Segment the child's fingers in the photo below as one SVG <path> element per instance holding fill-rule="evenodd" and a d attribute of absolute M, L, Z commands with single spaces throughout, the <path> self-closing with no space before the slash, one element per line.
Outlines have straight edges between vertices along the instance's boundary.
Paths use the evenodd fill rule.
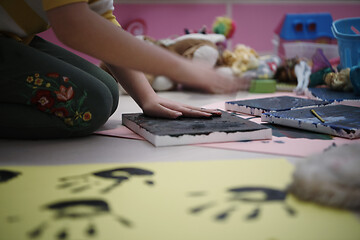
<path fill-rule="evenodd" d="M 182 108 L 177 109 L 177 110 L 182 112 L 184 117 L 205 117 L 220 116 L 221 114 L 221 112 L 217 110 L 211 109 L 206 109 L 194 107 L 184 106 L 180 107 Z"/>
<path fill-rule="evenodd" d="M 183 115 L 183 113 L 174 109 L 169 108 L 160 104 L 159 104 L 157 108 L 153 108 L 150 110 L 145 111 L 144 113 L 147 115 L 154 117 L 166 118 L 173 119 L 177 118 Z"/>
<path fill-rule="evenodd" d="M 219 116 L 223 113 L 217 109 L 211 109 L 201 108 L 201 111 L 207 112 L 213 114 L 214 115 L 218 115 Z"/>

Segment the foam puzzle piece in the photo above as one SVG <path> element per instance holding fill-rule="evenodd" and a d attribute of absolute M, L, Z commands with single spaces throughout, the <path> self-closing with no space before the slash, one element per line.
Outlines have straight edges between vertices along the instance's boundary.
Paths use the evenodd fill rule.
<path fill-rule="evenodd" d="M 283 111 L 298 108 L 306 107 L 319 106 L 329 104 L 329 102 L 317 100 L 308 99 L 289 96 L 280 96 L 276 97 L 272 97 L 252 99 L 241 100 L 233 101 L 229 101 L 225 103 L 225 109 L 231 111 L 240 112 L 248 114 L 257 116 L 261 116 L 262 113 L 276 111 Z"/>
<path fill-rule="evenodd" d="M 182 145 L 202 143 L 226 142 L 233 141 L 247 140 L 272 139 L 272 130 L 267 127 L 239 117 L 232 113 L 222 112 L 222 115 L 218 117 L 206 118 L 190 118 L 168 119 L 148 117 L 141 113 L 123 114 L 122 117 L 123 124 L 144 138 L 155 146 L 161 146 Z"/>
<path fill-rule="evenodd" d="M 311 108 L 307 108 L 284 111 L 264 113 L 261 118 L 262 121 L 302 129 L 323 133 L 350 139 L 360 138 L 360 107 L 349 106 L 345 105 L 326 105 L 328 106 L 323 106 Z M 309 110 L 314 109 L 319 117 L 316 116 Z M 324 120 L 324 123 L 320 120 Z"/>

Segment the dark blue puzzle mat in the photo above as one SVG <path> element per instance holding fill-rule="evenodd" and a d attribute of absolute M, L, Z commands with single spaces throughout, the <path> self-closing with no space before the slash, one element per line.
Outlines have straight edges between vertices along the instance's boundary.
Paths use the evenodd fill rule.
<path fill-rule="evenodd" d="M 261 120 L 269 123 L 276 124 L 312 131 L 333 135 L 350 139 L 360 138 L 360 107 L 349 106 L 345 105 L 329 105 L 317 107 L 297 109 L 285 111 L 263 113 Z M 325 121 L 321 122 L 316 116 L 311 113 L 310 109 L 314 109 L 319 116 Z"/>
<path fill-rule="evenodd" d="M 331 103 L 335 102 L 336 103 L 341 103 L 349 105 L 358 106 L 360 106 L 360 95 L 355 95 L 355 93 L 353 92 L 346 92 L 334 91 L 328 88 L 308 88 L 305 92 L 306 96 L 310 98 L 310 99 L 327 101 Z"/>
<path fill-rule="evenodd" d="M 233 101 L 229 101 L 225 103 L 225 109 L 229 111 L 235 111 L 257 116 L 261 116 L 262 113 L 276 111 L 284 111 L 299 108 L 325 105 L 329 104 L 329 102 L 318 100 L 309 99 L 289 96 L 281 96 L 277 97 L 270 97 L 264 98 L 252 99 Z"/>

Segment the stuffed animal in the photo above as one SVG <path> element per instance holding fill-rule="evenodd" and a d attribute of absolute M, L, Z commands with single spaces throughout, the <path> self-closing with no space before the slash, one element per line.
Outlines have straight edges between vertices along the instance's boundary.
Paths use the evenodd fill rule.
<path fill-rule="evenodd" d="M 193 61 L 200 61 L 212 67 L 215 67 L 219 65 L 221 61 L 221 49 L 217 47 L 218 44 L 222 45 L 226 40 L 225 36 L 221 34 L 209 34 L 195 33 L 191 33 L 179 37 L 174 39 L 168 39 L 156 40 L 151 38 L 147 36 L 139 36 L 137 37 L 151 44 L 154 44 L 164 48 L 174 53 L 189 59 Z M 170 79 L 164 76 L 159 76 L 147 75 L 148 80 L 155 91 L 167 91 L 176 89 L 180 86 L 174 82 Z M 218 70 L 222 74 L 232 74 L 232 72 L 223 68 Z"/>
<path fill-rule="evenodd" d="M 347 92 L 349 91 L 353 91 L 353 87 L 351 82 L 350 79 L 350 68 L 344 68 L 346 69 L 342 69 L 340 72 L 334 73 L 336 72 L 331 72 L 326 74 L 324 79 L 325 83 L 330 89 L 338 91 L 343 91 Z"/>
<path fill-rule="evenodd" d="M 237 44 L 233 51 L 227 50 L 223 51 L 222 57 L 223 61 L 223 65 L 230 67 L 234 75 L 239 78 L 264 79 L 269 79 L 273 77 L 278 67 L 281 63 L 281 59 L 275 55 L 269 55 L 259 56 L 257 52 L 252 48 L 243 44 Z"/>
<path fill-rule="evenodd" d="M 222 47 L 227 38 L 221 34 L 213 34 L 191 33 L 180 36 L 174 39 L 166 39 L 156 40 L 148 36 L 140 35 L 136 37 L 150 44 L 156 45 L 166 49 L 174 53 L 194 61 L 200 61 L 212 67 L 214 67 L 221 62 L 221 57 Z M 180 86 L 166 76 L 155 76 L 150 74 L 146 74 L 147 79 L 155 91 L 164 91 L 175 90 Z M 219 69 L 219 74 L 232 74 L 232 71 L 224 67 Z M 99 67 L 111 74 L 110 72 L 104 64 L 101 62 Z M 127 93 L 124 89 L 120 87 L 121 93 Z"/>
<path fill-rule="evenodd" d="M 189 33 L 173 39 L 166 39 L 156 40 L 148 36 L 138 36 L 136 37 L 150 44 L 153 44 L 193 61 L 200 61 L 215 69 L 220 74 L 227 76 L 233 76 L 239 78 L 249 79 L 258 78 L 271 78 L 274 74 L 280 62 L 280 58 L 276 56 L 267 56 L 259 57 L 255 50 L 245 45 L 241 44 L 236 45 L 233 51 L 224 49 L 226 42 L 226 36 L 222 34 Z M 181 86 L 165 76 L 156 76 L 149 74 L 145 74 L 154 91 L 168 91 L 177 89 L 180 87 L 192 87 L 190 86 Z M 105 66 L 101 63 L 100 67 L 109 72 Z M 121 92 L 126 93 L 121 87 L 120 88 Z"/>
<path fill-rule="evenodd" d="M 360 209 L 360 162 L 359 158 L 360 150 L 360 144 L 350 144 L 352 145 L 333 146 L 323 152 L 323 153 L 311 156 L 297 163 L 293 175 L 293 180 L 288 189 L 290 193 L 292 193 L 302 200 L 311 201 L 324 205 L 341 208 L 354 209 Z"/>
<path fill-rule="evenodd" d="M 231 67 L 235 75 L 239 76 L 243 73 L 249 70 L 257 68 L 259 64 L 259 57 L 256 51 L 250 47 L 247 46 L 243 44 L 239 44 L 237 45 L 236 45 L 233 51 L 226 50 L 223 52 L 223 56 L 224 64 Z"/>

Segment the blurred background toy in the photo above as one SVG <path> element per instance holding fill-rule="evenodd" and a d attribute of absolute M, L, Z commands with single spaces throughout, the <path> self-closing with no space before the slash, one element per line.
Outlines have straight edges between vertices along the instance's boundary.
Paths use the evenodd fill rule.
<path fill-rule="evenodd" d="M 301 199 L 307 201 L 312 201 L 323 205 L 341 208 L 360 210 L 360 163 L 359 159 L 360 151 L 359 144 L 350 144 L 352 145 L 333 146 L 329 149 L 325 150 L 323 153 L 311 156 L 304 160 L 297 163 L 293 175 L 293 180 L 289 187 L 288 191 Z"/>
<path fill-rule="evenodd" d="M 235 23 L 231 18 L 225 17 L 217 17 L 214 22 L 212 28 L 213 32 L 218 34 L 222 34 L 228 39 L 232 37 L 235 31 L 236 27 Z"/>
<path fill-rule="evenodd" d="M 190 33 L 173 39 L 167 39 L 155 40 L 149 37 L 143 36 L 141 38 L 151 44 L 154 44 L 164 48 L 174 53 L 189 59 L 193 61 L 200 61 L 212 67 L 216 67 L 221 58 L 221 55 L 219 50 L 217 44 L 226 41 L 225 36 L 221 34 Z M 190 86 L 181 86 L 177 84 L 170 79 L 164 76 L 157 76 L 147 75 L 147 77 L 152 86 L 155 91 L 165 91 L 174 90 L 180 87 L 192 87 Z M 223 70 L 220 70 L 222 74 L 227 74 L 229 73 Z"/>
<path fill-rule="evenodd" d="M 141 18 L 137 18 L 137 19 L 132 20 L 125 24 L 124 29 L 125 30 L 135 36 L 142 35 L 146 35 L 147 33 L 147 26 L 146 22 L 142 19 Z"/>
<path fill-rule="evenodd" d="M 345 68 L 347 69 L 342 69 L 341 71 L 337 73 L 333 72 L 327 73 L 324 80 L 326 85 L 331 89 L 337 91 L 346 91 L 344 92 L 352 91 L 353 89 L 350 79 L 350 68 Z"/>
<path fill-rule="evenodd" d="M 226 49 L 223 53 L 223 59 L 224 65 L 230 66 L 232 69 L 235 75 L 239 76 L 248 70 L 257 68 L 259 64 L 259 56 L 255 50 L 250 47 L 243 44 L 239 44 L 237 45 L 236 45 L 233 51 L 227 50 Z"/>
<path fill-rule="evenodd" d="M 331 26 L 333 21 L 331 14 L 326 12 L 321 13 L 288 13 L 284 15 L 275 30 L 275 35 L 273 41 L 275 49 L 275 53 L 283 59 L 288 59 L 296 57 L 310 59 L 318 48 L 323 49 L 325 56 L 330 59 L 339 57 L 337 43 L 336 45 L 336 40 L 331 30 Z"/>

